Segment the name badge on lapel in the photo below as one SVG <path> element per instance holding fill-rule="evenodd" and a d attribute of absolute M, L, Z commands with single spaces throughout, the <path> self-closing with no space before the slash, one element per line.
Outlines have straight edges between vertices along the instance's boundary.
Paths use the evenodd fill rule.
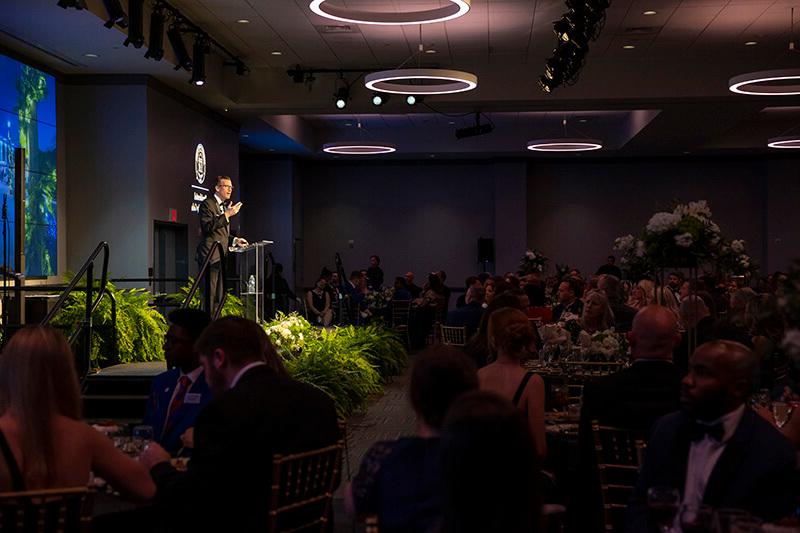
<path fill-rule="evenodd" d="M 187 404 L 200 404 L 202 395 L 199 393 L 187 393 L 184 398 L 184 403 Z"/>

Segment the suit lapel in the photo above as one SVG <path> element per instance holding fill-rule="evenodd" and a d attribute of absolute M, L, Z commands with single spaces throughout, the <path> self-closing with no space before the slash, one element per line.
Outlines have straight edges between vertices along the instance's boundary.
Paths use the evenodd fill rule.
<path fill-rule="evenodd" d="M 670 485 L 678 489 L 682 498 L 685 489 L 689 452 L 691 444 L 690 421 L 688 417 L 684 415 L 681 425 L 677 428 L 673 450 L 676 450 L 672 457 L 672 468 L 669 469 Z"/>

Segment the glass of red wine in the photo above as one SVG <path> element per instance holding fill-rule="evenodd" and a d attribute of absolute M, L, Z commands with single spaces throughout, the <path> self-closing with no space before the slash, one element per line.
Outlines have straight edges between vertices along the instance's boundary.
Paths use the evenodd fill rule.
<path fill-rule="evenodd" d="M 660 533 L 670 533 L 677 514 L 679 509 L 680 499 L 680 494 L 678 490 L 672 487 L 660 486 L 655 486 L 648 489 L 647 494 L 647 504 L 651 522 L 656 525 Z"/>

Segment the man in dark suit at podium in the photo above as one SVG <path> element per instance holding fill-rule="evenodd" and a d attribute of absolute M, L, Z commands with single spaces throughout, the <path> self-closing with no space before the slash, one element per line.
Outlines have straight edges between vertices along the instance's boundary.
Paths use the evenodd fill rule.
<path fill-rule="evenodd" d="M 217 176 L 213 195 L 206 198 L 200 205 L 199 209 L 201 232 L 201 239 L 197 249 L 196 259 L 200 268 L 215 241 L 219 241 L 223 248 L 223 258 L 219 257 L 218 251 L 213 252 L 209 273 L 211 284 L 211 295 L 212 309 L 207 310 L 211 314 L 218 303 L 224 290 L 224 279 L 222 284 L 219 283 L 220 273 L 220 261 L 225 259 L 229 245 L 244 246 L 248 244 L 244 238 L 231 236 L 230 225 L 230 218 L 238 214 L 242 206 L 242 201 L 235 204 L 230 201 L 233 189 L 231 177 L 226 176 Z"/>

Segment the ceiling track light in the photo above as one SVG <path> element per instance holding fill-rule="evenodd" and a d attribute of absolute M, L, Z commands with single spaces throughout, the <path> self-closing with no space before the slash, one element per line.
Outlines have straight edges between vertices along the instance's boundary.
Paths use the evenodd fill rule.
<path fill-rule="evenodd" d="M 141 48 L 144 43 L 144 31 L 143 27 L 144 11 L 144 0 L 129 0 L 128 7 L 129 11 L 128 16 L 129 22 L 128 35 L 123 44 L 126 47 L 131 44 L 137 49 Z"/>
<path fill-rule="evenodd" d="M 309 5 L 310 10 L 319 16 L 339 21 L 360 24 L 389 25 L 415 25 L 448 21 L 465 15 L 471 7 L 471 0 L 451 0 L 443 7 L 427 10 L 396 13 L 397 12 L 383 12 L 365 11 L 333 5 L 329 0 L 312 0 Z"/>
<path fill-rule="evenodd" d="M 349 89 L 346 85 L 338 89 L 335 95 L 335 106 L 340 110 L 345 108 L 350 98 Z"/>
<path fill-rule="evenodd" d="M 384 105 L 389 99 L 389 95 L 381 93 L 375 92 L 377 93 L 373 93 L 371 101 L 374 106 L 378 107 Z"/>
<path fill-rule="evenodd" d="M 405 100 L 407 105 L 412 106 L 414 106 L 423 102 L 424 101 L 424 97 L 420 95 L 419 95 L 410 94 L 405 96 Z"/>
<path fill-rule="evenodd" d="M 199 34 L 195 39 L 193 46 L 192 65 L 192 75 L 189 82 L 197 86 L 203 86 L 206 80 L 205 67 L 205 56 L 208 50 L 208 45 L 205 36 Z"/>
<path fill-rule="evenodd" d="M 57 3 L 58 6 L 64 9 L 71 8 L 78 10 L 83 10 L 87 9 L 86 0 L 59 0 Z"/>
<path fill-rule="evenodd" d="M 111 29 L 115 24 L 121 28 L 126 28 L 128 25 L 128 18 L 119 0 L 102 0 L 109 18 L 104 24 L 105 27 Z"/>
<path fill-rule="evenodd" d="M 152 59 L 156 61 L 160 61 L 164 57 L 163 36 L 165 24 L 165 16 L 162 10 L 157 5 L 151 13 L 148 45 L 148 49 L 144 56 L 145 58 Z"/>
<path fill-rule="evenodd" d="M 178 24 L 172 24 L 167 32 L 167 37 L 176 59 L 176 64 L 173 70 L 178 70 L 182 68 L 188 71 L 192 71 L 192 59 L 190 57 L 183 39 L 181 30 Z"/>

